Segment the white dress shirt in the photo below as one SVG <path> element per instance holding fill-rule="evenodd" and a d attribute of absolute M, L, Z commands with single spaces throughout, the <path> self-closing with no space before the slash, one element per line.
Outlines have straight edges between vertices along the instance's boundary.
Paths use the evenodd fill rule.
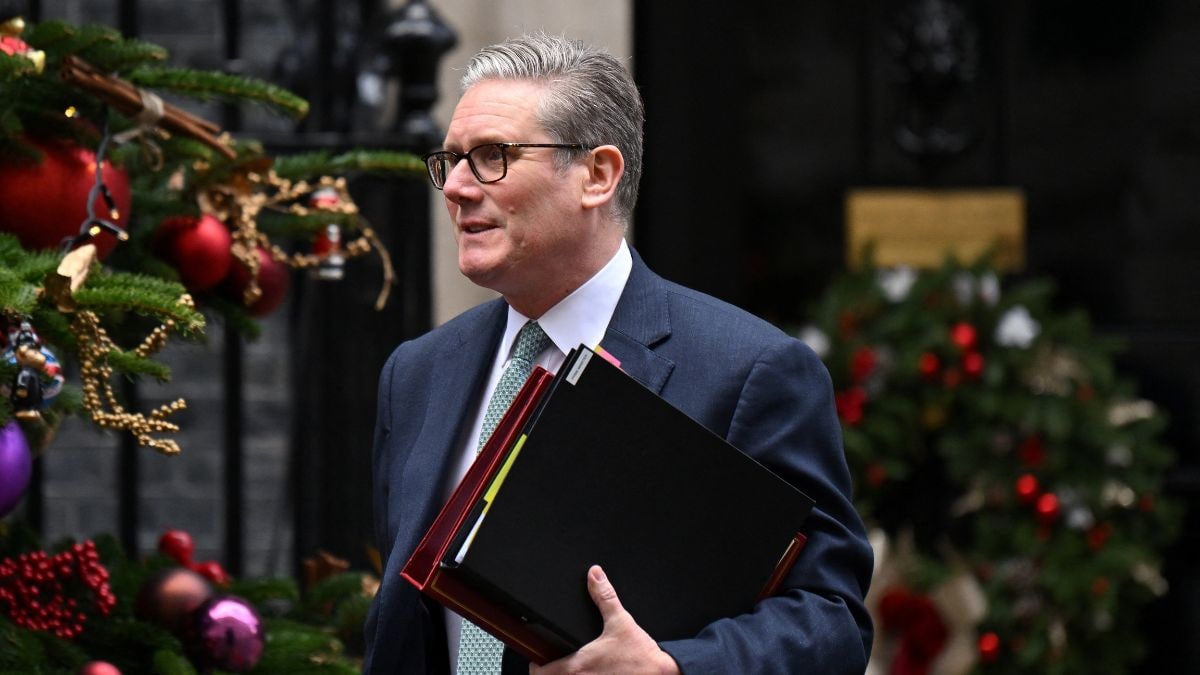
<path fill-rule="evenodd" d="M 540 354 L 535 364 L 553 372 L 563 363 L 568 352 L 581 344 L 596 347 L 603 338 L 632 268 L 632 256 L 624 239 L 618 250 L 606 265 L 581 286 L 536 320 L 554 345 Z M 447 500 L 475 460 L 487 404 L 510 358 L 517 334 L 529 319 L 509 306 L 507 325 L 494 360 L 487 384 L 477 405 L 475 417 L 468 433 L 463 435 L 454 466 L 444 490 L 443 503 Z M 447 608 L 445 624 L 450 656 L 451 672 L 456 670 L 462 617 Z"/>

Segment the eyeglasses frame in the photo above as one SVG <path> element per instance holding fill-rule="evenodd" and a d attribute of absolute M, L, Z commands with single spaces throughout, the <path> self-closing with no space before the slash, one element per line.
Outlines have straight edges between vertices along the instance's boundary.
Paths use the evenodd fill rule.
<path fill-rule="evenodd" d="M 433 151 L 424 155 L 422 159 L 425 163 L 429 177 L 435 189 L 442 190 L 445 183 L 439 186 L 435 177 L 433 168 L 429 161 L 434 157 L 448 155 L 453 156 L 455 160 L 451 167 L 456 166 L 460 160 L 466 159 L 473 175 L 481 183 L 486 184 L 498 182 L 507 176 L 509 160 L 507 150 L 511 148 L 548 148 L 572 150 L 589 150 L 593 149 L 579 143 L 564 144 L 560 143 L 522 143 L 492 142 L 477 145 L 462 153 L 446 150 Z M 476 150 L 487 146 L 499 146 L 502 152 L 503 168 L 500 177 L 486 181 L 480 174 L 470 154 Z"/>

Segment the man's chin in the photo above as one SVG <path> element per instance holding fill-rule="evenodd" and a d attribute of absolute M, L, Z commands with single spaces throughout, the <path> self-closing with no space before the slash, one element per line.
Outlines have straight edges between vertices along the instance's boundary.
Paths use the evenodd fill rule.
<path fill-rule="evenodd" d="M 496 266 L 487 264 L 471 263 L 460 261 L 459 268 L 461 274 L 474 284 L 488 289 L 497 290 L 499 273 Z"/>

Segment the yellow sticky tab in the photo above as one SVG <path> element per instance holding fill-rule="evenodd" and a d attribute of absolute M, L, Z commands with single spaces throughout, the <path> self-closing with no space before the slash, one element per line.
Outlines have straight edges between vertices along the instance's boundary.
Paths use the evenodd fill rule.
<path fill-rule="evenodd" d="M 497 473 L 487 491 L 484 497 L 485 502 L 490 505 L 509 472 L 526 439 L 526 435 L 522 435 L 514 446 L 501 468 Z"/>

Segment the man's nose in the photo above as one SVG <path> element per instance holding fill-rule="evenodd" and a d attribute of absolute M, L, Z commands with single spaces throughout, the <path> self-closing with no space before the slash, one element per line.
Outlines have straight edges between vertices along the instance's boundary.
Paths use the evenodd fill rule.
<path fill-rule="evenodd" d="M 457 202 L 462 199 L 469 198 L 471 191 L 478 188 L 479 183 L 471 170 L 467 159 L 463 158 L 450 168 L 443 186 L 443 191 L 448 199 Z"/>

